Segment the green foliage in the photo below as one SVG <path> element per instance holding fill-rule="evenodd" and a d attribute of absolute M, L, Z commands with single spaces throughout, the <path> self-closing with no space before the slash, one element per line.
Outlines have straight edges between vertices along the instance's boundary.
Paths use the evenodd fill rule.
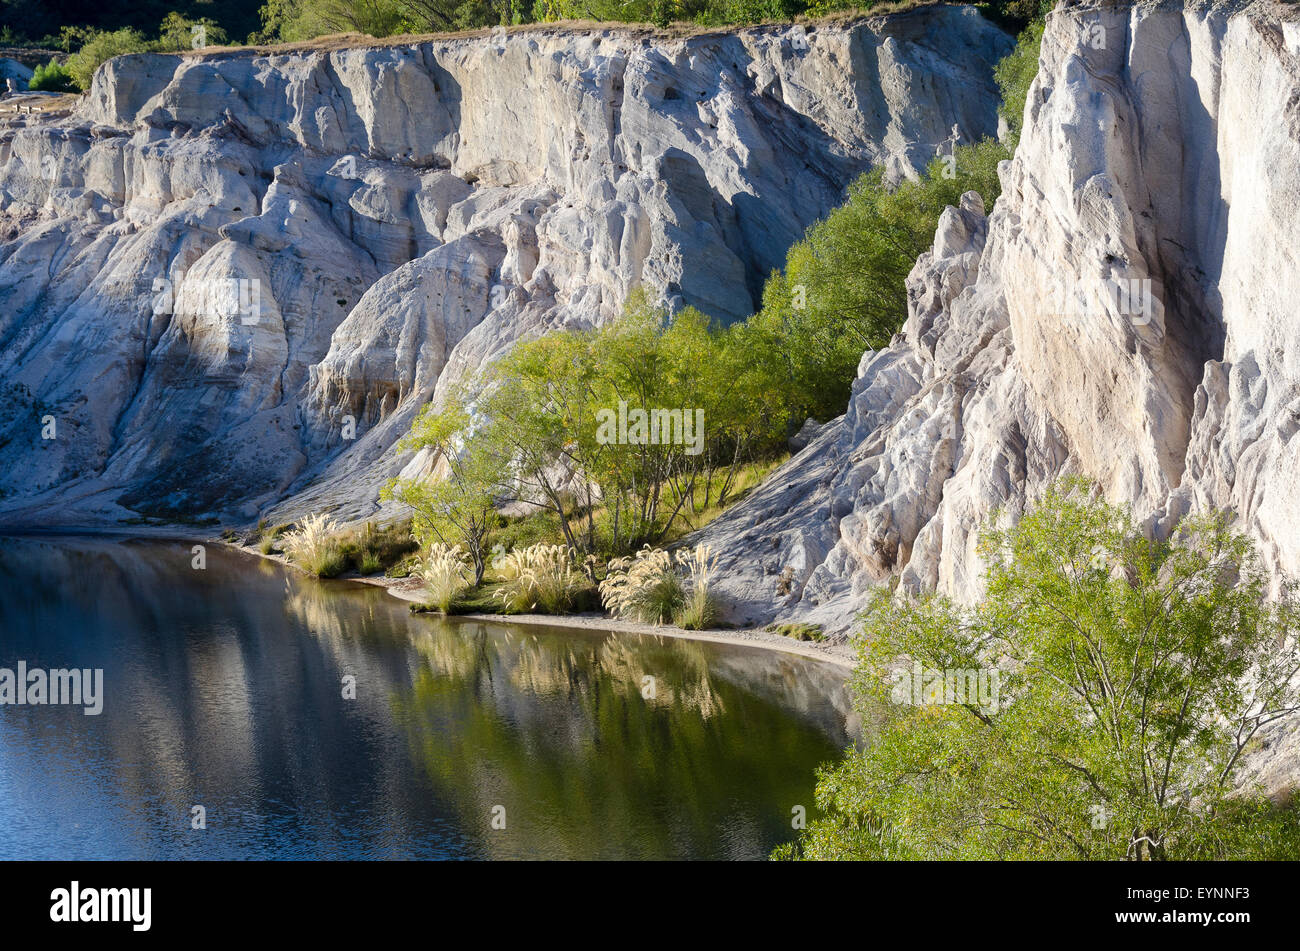
<path fill-rule="evenodd" d="M 95 72 L 102 63 L 117 56 L 145 52 L 150 48 L 143 34 L 131 28 L 123 28 L 115 31 L 97 33 L 85 40 L 79 49 L 69 57 L 65 65 L 68 72 L 79 89 L 88 91 Z"/>
<path fill-rule="evenodd" d="M 77 85 L 70 71 L 63 65 L 53 61 L 35 67 L 28 89 L 35 91 L 62 92 L 72 92 L 77 91 Z"/>
<path fill-rule="evenodd" d="M 210 46 L 224 45 L 229 41 L 225 30 L 210 18 L 190 19 L 174 11 L 168 13 L 160 23 L 158 38 L 150 40 L 139 30 L 127 27 L 111 31 L 100 31 L 90 27 L 66 26 L 62 28 L 59 42 L 64 49 L 74 50 L 63 65 L 47 64 L 53 71 L 51 75 L 67 83 L 70 89 L 89 90 L 95 72 L 102 63 L 117 56 L 146 52 L 177 52 Z"/>
<path fill-rule="evenodd" d="M 1263 727 L 1300 707 L 1293 679 L 1300 666 L 1300 615 L 1288 589 L 1281 601 L 1270 601 L 1268 580 L 1246 538 L 1228 531 L 1218 516 L 1189 518 L 1168 543 L 1146 539 L 1127 511 L 1099 501 L 1088 484 L 1074 480 L 1055 487 L 1013 529 L 988 531 L 981 543 L 987 566 L 987 599 L 974 611 L 963 610 L 941 598 L 878 598 L 865 618 L 854 685 L 860 713 L 880 721 L 870 745 L 820 773 L 817 796 L 828 817 L 813 823 L 792 853 L 814 858 L 1148 859 L 1293 857 L 1300 853 L 1300 826 L 1294 811 L 1279 813 L 1263 800 L 1233 794 L 1242 752 Z M 969 694 L 944 696 L 938 704 L 898 690 L 918 664 L 922 670 L 996 672 L 994 703 L 976 702 Z"/>
<path fill-rule="evenodd" d="M 577 552 L 626 551 L 663 538 L 675 523 L 728 501 L 745 463 L 756 453 L 770 451 L 787 421 L 772 401 L 764 364 L 745 351 L 742 331 L 717 327 L 690 307 L 673 317 L 635 293 L 621 318 L 595 331 L 550 334 L 519 345 L 489 370 L 477 398 L 464 391 L 452 395 L 444 411 L 422 414 L 402 448 L 433 450 L 448 478 L 394 483 L 386 494 L 413 507 L 418 532 L 435 533 L 481 556 L 494 525 L 494 506 L 508 502 L 529 505 L 554 522 L 564 543 Z M 650 419 L 663 431 L 651 435 Z M 637 412 L 648 425 L 637 429 Z"/>
<path fill-rule="evenodd" d="M 131 28 L 144 33 L 152 32 L 167 14 L 174 13 L 195 23 L 201 17 L 221 26 L 230 36 L 244 37 L 257 26 L 262 0 L 133 0 L 115 3 L 101 0 L 0 0 L 0 31 L 21 39 L 12 45 L 28 45 L 48 48 L 56 46 L 69 52 L 75 51 L 81 44 L 65 45 L 60 40 L 65 29 L 89 33 Z"/>
<path fill-rule="evenodd" d="M 771 374 L 782 381 L 781 392 L 791 418 L 801 421 L 809 415 L 824 421 L 842 413 L 863 351 L 883 347 L 900 328 L 908 316 L 905 279 L 919 255 L 931 246 L 938 219 L 946 206 L 957 205 L 963 192 L 979 191 L 988 210 L 1000 192 L 996 165 L 1009 154 L 997 141 L 985 140 L 971 146 L 957 146 L 951 159 L 937 157 L 920 180 L 889 187 L 880 168 L 865 174 L 850 186 L 847 202 L 813 227 L 788 253 L 784 272 L 773 272 L 765 288 L 762 308 L 746 327 L 752 352 L 772 361 Z"/>
<path fill-rule="evenodd" d="M 525 548 L 538 543 L 553 543 L 562 536 L 558 518 L 553 512 L 546 510 L 536 510 L 523 516 L 502 519 L 499 527 L 492 532 L 491 539 L 494 552 L 499 545 L 501 553 L 518 548 Z"/>
<path fill-rule="evenodd" d="M 306 40 L 320 35 L 356 32 L 381 37 L 404 33 L 423 33 L 451 31 L 528 22 L 534 19 L 533 8 L 519 0 L 269 0 L 262 9 L 262 30 L 252 38 L 257 42 L 288 42 Z"/>
<path fill-rule="evenodd" d="M 462 397 L 445 410 L 435 413 L 431 405 L 423 410 L 399 449 L 431 449 L 441 468 L 434 479 L 392 480 L 381 493 L 384 498 L 393 499 L 410 506 L 413 514 L 412 531 L 420 546 L 427 549 L 436 542 L 448 548 L 463 548 L 473 565 L 473 584 L 481 583 L 486 565 L 489 533 L 497 524 L 495 488 L 505 471 L 488 446 L 478 439 L 471 439 L 472 420 Z"/>
<path fill-rule="evenodd" d="M 527 23 L 567 20 L 649 23 L 664 29 L 674 23 L 714 26 L 791 20 L 798 16 L 818 17 L 837 12 L 860 12 L 906 8 L 910 3 L 853 2 L 846 0 L 628 0 L 267 0 L 261 11 L 263 27 L 254 39 L 259 42 L 298 41 L 325 34 L 355 31 L 381 37 L 401 32 L 425 33 Z M 1023 26 L 1041 0 L 1000 0 L 983 6 L 990 15 L 1014 29 Z"/>
<path fill-rule="evenodd" d="M 226 45 L 228 38 L 225 31 L 210 18 L 189 19 L 176 12 L 169 12 L 160 24 L 158 39 L 149 45 L 151 49 L 161 52 L 176 52 L 210 46 Z"/>
<path fill-rule="evenodd" d="M 340 542 L 351 566 L 363 576 L 387 571 L 402 563 L 407 557 L 418 551 L 420 547 L 413 535 L 411 525 L 403 521 L 380 527 L 368 521 L 359 531 L 342 536 Z"/>
<path fill-rule="evenodd" d="M 354 32 L 379 37 L 419 31 L 418 24 L 411 19 L 409 9 L 412 4 L 398 0 L 269 0 L 261 9 L 262 29 L 249 38 L 257 43 L 294 42 L 311 39 L 318 36 Z"/>
<path fill-rule="evenodd" d="M 798 622 L 789 622 L 770 625 L 766 630 L 799 641 L 820 642 L 826 640 L 822 627 L 818 625 Z"/>
<path fill-rule="evenodd" d="M 1029 88 L 1037 73 L 1040 48 L 1045 25 L 1043 20 L 1039 19 L 1031 23 L 1018 38 L 1016 48 L 995 67 L 994 75 L 1002 96 L 999 112 L 1008 124 L 1009 130 L 1008 143 L 1012 153 L 1017 147 L 1022 129 Z"/>

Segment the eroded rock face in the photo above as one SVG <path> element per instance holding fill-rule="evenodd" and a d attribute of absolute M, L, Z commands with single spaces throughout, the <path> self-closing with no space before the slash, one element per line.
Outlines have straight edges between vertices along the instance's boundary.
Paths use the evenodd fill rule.
<path fill-rule="evenodd" d="M 869 166 L 884 165 L 892 176 L 915 174 L 956 126 L 970 140 L 995 131 L 993 68 L 1011 40 L 968 8 L 936 8 L 844 26 L 764 28 L 671 40 L 628 28 L 594 33 L 547 29 L 399 46 L 291 52 L 128 56 L 106 63 L 72 117 L 9 127 L 0 136 L 0 371 L 7 389 L 0 410 L 0 519 L 20 524 L 97 524 L 145 516 L 282 520 L 321 507 L 347 519 L 373 514 L 380 485 L 409 461 L 390 451 L 422 404 L 523 337 L 611 318 L 636 284 L 729 321 L 752 311 L 765 277 L 805 228 L 841 201 L 847 182 Z"/>
<path fill-rule="evenodd" d="M 1284 8 L 1270 4 L 1142 5 L 1120 8 L 1073 5 L 1050 16 L 1018 154 L 1000 169 L 1004 192 L 989 215 L 973 192 L 941 218 L 932 250 L 918 260 L 908 280 L 909 321 L 888 349 L 864 355 L 848 410 L 754 495 L 706 529 L 702 538 L 723 554 L 721 584 L 733 622 L 810 621 L 839 636 L 849 632 L 871 589 L 888 583 L 911 591 L 938 590 L 969 603 L 982 592 L 977 533 L 999 507 L 1011 519 L 1061 475 L 1081 474 L 1096 480 L 1110 499 L 1131 504 L 1159 535 L 1190 509 L 1228 508 L 1257 540 L 1266 562 L 1278 577 L 1300 571 L 1300 439 L 1300 323 L 1294 314 L 1300 286 L 1294 225 L 1300 204 L 1300 26 Z"/>

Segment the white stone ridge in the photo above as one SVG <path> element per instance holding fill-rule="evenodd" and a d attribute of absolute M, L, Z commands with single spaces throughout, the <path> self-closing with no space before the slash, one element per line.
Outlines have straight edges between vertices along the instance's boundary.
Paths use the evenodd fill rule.
<path fill-rule="evenodd" d="M 630 288 L 643 283 L 663 300 L 690 303 L 726 321 L 751 313 L 765 278 L 807 226 L 836 206 L 857 173 L 881 165 L 894 177 L 916 174 L 955 126 L 972 141 L 997 129 L 992 67 L 1012 41 L 968 7 L 936 7 L 853 23 L 743 29 L 675 39 L 619 28 L 590 32 L 554 28 L 349 49 L 127 56 L 105 63 L 71 117 L 49 121 L 13 120 L 0 131 L 0 423 L 0 524 L 110 526 L 145 515 L 171 519 L 213 517 L 226 524 L 292 517 L 322 507 L 345 519 L 372 516 L 379 486 L 411 460 L 391 450 L 422 404 L 520 339 L 552 328 L 594 325 L 618 313 Z M 256 321 L 211 300 L 230 281 L 260 304 Z M 175 290 L 172 308 L 156 306 L 163 279 Z M 41 439 L 45 416 L 56 419 L 57 439 Z M 344 439 L 345 417 L 354 419 L 356 439 Z"/>
<path fill-rule="evenodd" d="M 1300 575 L 1300 318 L 1300 247 L 1294 226 L 1300 215 L 1300 50 L 1296 11 L 1273 3 L 1074 5 L 1050 15 L 1017 155 L 999 169 L 1004 191 L 988 217 L 974 192 L 942 216 L 931 251 L 921 256 L 908 278 L 909 320 L 889 348 L 864 356 L 846 416 L 830 424 L 757 492 L 699 534 L 723 556 L 719 584 L 732 622 L 808 621 L 843 637 L 873 588 L 883 585 L 941 592 L 970 603 L 982 593 L 977 534 L 999 512 L 1011 519 L 1058 477 L 1079 473 L 1098 481 L 1108 498 L 1131 504 L 1159 535 L 1190 509 L 1226 508 L 1254 538 L 1275 578 Z M 1063 307 L 1061 288 L 1091 288 L 1117 278 L 1150 282 L 1152 303 L 1138 307 L 1118 295 Z"/>

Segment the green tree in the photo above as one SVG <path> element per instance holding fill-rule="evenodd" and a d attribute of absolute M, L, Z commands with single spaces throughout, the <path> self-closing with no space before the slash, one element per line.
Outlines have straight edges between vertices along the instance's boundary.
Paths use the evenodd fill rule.
<path fill-rule="evenodd" d="M 977 610 L 966 611 L 941 598 L 878 597 L 866 617 L 854 682 L 861 710 L 880 722 L 870 745 L 820 774 L 817 796 L 828 817 L 813 823 L 792 853 L 815 858 L 1012 858 L 1157 859 L 1258 856 L 1300 851 L 1295 811 L 1279 812 L 1262 800 L 1233 794 L 1243 754 L 1265 726 L 1300 709 L 1295 679 L 1300 666 L 1300 615 L 1288 589 L 1281 600 L 1269 600 L 1269 583 L 1246 537 L 1229 532 L 1220 516 L 1189 517 L 1171 541 L 1146 539 L 1127 511 L 1098 500 L 1091 485 L 1073 480 L 1054 487 L 1013 529 L 988 531 L 980 546 L 987 563 L 987 598 Z M 942 687 L 936 704 L 899 687 L 919 666 L 934 684 L 938 672 L 982 670 L 998 689 L 991 704 Z"/>
<path fill-rule="evenodd" d="M 60 63 L 52 61 L 37 66 L 33 72 L 33 76 L 29 84 L 29 89 L 36 91 L 63 92 L 72 92 L 78 90 L 71 73 Z"/>
<path fill-rule="evenodd" d="M 472 420 L 461 401 L 453 400 L 449 408 L 437 413 L 428 405 L 417 418 L 410 433 L 398 446 L 403 450 L 431 449 L 438 468 L 435 479 L 391 480 L 381 494 L 383 498 L 397 500 L 412 509 L 412 531 L 423 550 L 436 540 L 449 547 L 463 546 L 473 563 L 475 586 L 482 582 L 487 560 L 487 544 L 490 533 L 499 520 L 493 490 L 496 480 L 490 459 L 472 437 Z"/>
<path fill-rule="evenodd" d="M 257 43 L 297 42 L 324 35 L 354 32 L 377 37 L 382 37 L 413 31 L 413 25 L 409 18 L 406 4 L 400 0 L 268 0 L 261 10 L 262 30 L 250 37 L 250 41 Z"/>
<path fill-rule="evenodd" d="M 84 40 L 78 51 L 69 56 L 65 66 L 80 90 L 89 90 L 95 72 L 101 64 L 114 57 L 149 51 L 150 45 L 142 33 L 129 27 L 114 31 L 97 33 Z"/>
<path fill-rule="evenodd" d="M 515 0 L 435 0 L 397 0 L 415 31 L 422 32 L 433 32 L 469 29 L 487 26 L 508 25 L 532 19 L 526 10 Z"/>
<path fill-rule="evenodd" d="M 190 19 L 174 11 L 168 13 L 159 26 L 159 38 L 152 44 L 152 48 L 161 52 L 178 52 L 208 46 L 223 46 L 229 41 L 226 32 L 210 18 Z"/>
<path fill-rule="evenodd" d="M 850 186 L 847 201 L 814 226 L 789 250 L 784 271 L 773 272 L 765 288 L 762 309 L 751 320 L 752 343 L 757 351 L 784 362 L 784 395 L 797 422 L 809 415 L 824 420 L 842 413 L 863 351 L 885 346 L 907 318 L 906 278 L 919 255 L 931 246 L 940 214 L 948 205 L 957 205 L 965 191 L 977 190 L 990 210 L 1000 190 L 996 164 L 1008 155 L 999 142 L 984 140 L 976 144 L 956 147 L 950 157 L 936 157 L 920 180 L 888 185 L 880 168 L 866 173 Z"/>
<path fill-rule="evenodd" d="M 458 485 L 439 490 L 398 485 L 389 493 L 422 511 L 466 507 L 451 497 L 473 500 L 470 509 L 478 512 L 489 498 L 499 503 L 525 503 L 553 515 L 564 542 L 579 552 L 603 548 L 619 554 L 662 539 L 680 517 L 726 502 L 741 464 L 772 445 L 771 433 L 784 431 L 785 419 L 771 406 L 762 363 L 743 350 L 747 338 L 736 329 L 721 329 L 690 307 L 673 316 L 635 291 L 621 317 L 596 330 L 552 333 L 520 344 L 481 375 L 474 396 L 463 390 L 452 395 L 443 413 L 421 416 L 404 448 L 431 448 L 448 457 L 466 458 L 454 447 L 472 447 L 472 479 L 451 472 Z M 649 424 L 637 431 L 636 416 Z"/>
<path fill-rule="evenodd" d="M 1019 36 L 1014 51 L 995 66 L 994 75 L 1002 96 L 999 112 L 1008 125 L 1007 145 L 1013 153 L 1017 147 L 1022 130 L 1029 89 L 1037 74 L 1041 43 L 1045 25 L 1043 19 L 1036 19 Z"/>

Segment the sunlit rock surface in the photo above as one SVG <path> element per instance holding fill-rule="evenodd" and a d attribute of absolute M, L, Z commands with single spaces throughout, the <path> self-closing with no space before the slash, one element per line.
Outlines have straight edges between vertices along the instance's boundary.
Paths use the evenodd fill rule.
<path fill-rule="evenodd" d="M 1254 539 L 1275 580 L 1300 575 L 1300 249 L 1294 226 L 1300 210 L 1300 27 L 1295 10 L 1272 3 L 1164 4 L 1073 5 L 1050 16 L 1017 157 L 1001 167 L 1003 194 L 989 215 L 973 192 L 942 216 L 931 251 L 918 260 L 908 280 L 909 320 L 887 349 L 864 355 L 846 415 L 830 424 L 755 493 L 700 534 L 721 556 L 720 589 L 730 622 L 753 625 L 777 620 L 819 623 L 836 639 L 849 634 L 871 591 L 885 584 L 907 591 L 936 590 L 970 603 L 982 593 L 978 530 L 996 516 L 1012 520 L 1056 478 L 1079 473 L 1096 481 L 1110 500 L 1131 504 L 1153 535 L 1164 536 L 1187 511 L 1227 509 Z M 1300 734 L 1291 720 L 1272 725 L 1247 760 L 1245 781 L 1279 794 L 1294 790 Z"/>
<path fill-rule="evenodd" d="M 391 449 L 422 404 L 520 339 L 558 327 L 592 325 L 617 314 L 630 288 L 642 283 L 663 301 L 692 304 L 725 321 L 751 313 L 767 275 L 805 228 L 841 202 L 847 183 L 874 164 L 896 177 L 916 173 L 956 128 L 968 140 L 996 131 L 992 65 L 1010 49 L 1011 39 L 966 7 L 923 10 L 846 25 L 760 28 L 673 39 L 630 28 L 585 33 L 555 28 L 366 48 L 130 56 L 107 62 L 71 117 L 54 120 L 16 118 L 0 131 L 0 442 L 0 522 L 27 525 L 114 525 L 146 517 L 283 520 L 322 507 L 345 519 L 372 516 L 379 487 L 404 466 L 421 466 Z"/>
<path fill-rule="evenodd" d="M 980 594 L 982 570 L 976 551 L 977 533 L 998 508 L 1012 519 L 1055 478 L 1078 473 L 1096 480 L 1110 499 L 1131 504 L 1158 535 L 1190 509 L 1229 508 L 1254 538 L 1274 575 L 1300 575 L 1300 387 L 1300 246 L 1295 231 L 1300 199 L 1300 24 L 1284 5 L 1232 4 L 1073 5 L 1050 16 L 1017 157 L 1002 167 L 1003 194 L 988 215 L 973 192 L 939 222 L 932 251 L 919 258 L 908 280 L 909 321 L 888 349 L 864 355 L 848 411 L 748 499 L 701 533 L 722 555 L 721 588 L 733 623 L 806 620 L 843 636 L 877 585 L 940 591 L 969 602 Z"/>

